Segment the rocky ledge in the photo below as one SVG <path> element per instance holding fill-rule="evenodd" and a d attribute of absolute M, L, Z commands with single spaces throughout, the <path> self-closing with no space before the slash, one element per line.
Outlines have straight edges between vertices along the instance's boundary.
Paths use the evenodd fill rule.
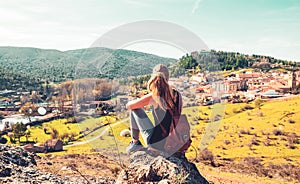
<path fill-rule="evenodd" d="M 184 157 L 179 158 L 174 156 L 167 158 L 160 156 L 154 156 L 143 151 L 138 151 L 130 156 L 130 163 L 126 169 L 123 169 L 116 180 L 111 178 L 104 178 L 92 176 L 71 176 L 47 173 L 43 172 L 38 169 L 36 161 L 36 154 L 26 151 L 22 148 L 8 145 L 0 144 L 0 183 L 28 183 L 32 184 L 47 183 L 53 183 L 57 184 L 64 183 L 68 184 L 89 183 L 110 184 L 117 183 L 121 184 L 128 183 L 158 183 L 162 184 L 173 183 L 208 184 L 207 180 L 201 175 L 194 164 L 190 162 Z"/>
<path fill-rule="evenodd" d="M 60 174 L 55 175 L 50 173 L 46 173 L 39 170 L 35 158 L 37 157 L 35 153 L 28 152 L 22 148 L 4 144 L 0 144 L 0 183 L 7 183 L 22 184 L 26 183 L 35 184 L 84 184 L 88 183 L 103 184 L 111 184 L 115 183 L 115 180 L 110 178 L 104 178 L 92 176 L 76 176 L 58 175 Z"/>
<path fill-rule="evenodd" d="M 59 178 L 55 176 L 50 173 L 43 173 L 38 170 L 35 159 L 35 154 L 25 151 L 23 148 L 0 144 L 0 183 L 64 183 Z"/>
<path fill-rule="evenodd" d="M 174 183 L 203 184 L 208 184 L 208 182 L 199 172 L 195 165 L 187 160 L 185 157 L 178 157 L 172 156 L 168 158 L 165 158 L 161 156 L 153 156 L 150 154 L 148 154 L 144 151 L 138 151 L 130 156 L 130 165 L 120 173 L 116 182 L 117 184 L 132 183 L 151 183 L 166 184 L 170 183 L 170 184 Z"/>

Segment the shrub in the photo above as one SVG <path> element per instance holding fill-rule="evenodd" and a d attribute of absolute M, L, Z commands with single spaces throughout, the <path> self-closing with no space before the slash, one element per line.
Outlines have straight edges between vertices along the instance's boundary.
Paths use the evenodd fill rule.
<path fill-rule="evenodd" d="M 256 139 L 256 137 L 253 137 L 251 140 L 251 144 L 254 145 L 258 146 L 259 144 L 259 140 Z"/>
<path fill-rule="evenodd" d="M 265 146 L 270 146 L 271 144 L 271 140 L 268 138 L 266 138 L 263 143 Z"/>
<path fill-rule="evenodd" d="M 296 122 L 294 120 L 290 119 L 287 121 L 291 124 L 294 124 Z"/>
<path fill-rule="evenodd" d="M 288 142 L 296 144 L 300 144 L 300 142 L 297 134 L 295 133 L 291 133 L 293 134 L 289 134 L 287 137 Z"/>
<path fill-rule="evenodd" d="M 250 166 L 251 165 L 261 165 L 261 161 L 263 161 L 259 158 L 255 157 L 245 157 L 244 160 L 245 163 Z"/>
<path fill-rule="evenodd" d="M 287 142 L 289 143 L 285 144 L 288 148 L 293 149 L 297 148 L 296 147 L 292 142 Z"/>
<path fill-rule="evenodd" d="M 229 140 L 225 140 L 224 143 L 227 145 L 231 143 Z"/>
<path fill-rule="evenodd" d="M 242 108 L 243 111 L 255 109 L 251 106 L 249 105 L 247 105 L 243 107 Z"/>
<path fill-rule="evenodd" d="M 214 161 L 214 157 L 213 153 L 206 148 L 204 149 L 203 149 L 200 155 L 200 160 L 209 161 L 210 161 L 210 162 L 213 166 Z"/>
<path fill-rule="evenodd" d="M 283 130 L 279 129 L 274 129 L 273 132 L 274 135 L 277 136 L 281 135 L 285 135 L 285 132 Z"/>
<path fill-rule="evenodd" d="M 240 132 L 241 134 L 245 134 L 250 135 L 250 131 L 248 130 L 241 129 Z"/>
<path fill-rule="evenodd" d="M 287 138 L 285 137 L 281 137 L 280 140 L 283 141 L 287 141 Z"/>
<path fill-rule="evenodd" d="M 195 119 L 198 120 L 202 120 L 204 119 L 199 116 L 196 116 Z"/>

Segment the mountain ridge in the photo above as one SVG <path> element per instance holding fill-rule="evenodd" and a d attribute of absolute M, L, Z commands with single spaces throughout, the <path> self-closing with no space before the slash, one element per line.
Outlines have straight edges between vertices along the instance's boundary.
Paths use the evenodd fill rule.
<path fill-rule="evenodd" d="M 59 83 L 69 79 L 72 80 L 78 78 L 119 78 L 131 76 L 142 75 L 151 73 L 153 67 L 157 64 L 161 63 L 167 65 L 176 62 L 176 59 L 162 57 L 151 54 L 129 50 L 119 49 L 114 50 L 109 48 L 101 47 L 86 48 L 64 51 L 53 49 L 43 49 L 31 47 L 24 47 L 0 46 L 0 66 L 5 69 L 18 73 L 22 73 L 32 77 L 47 81 Z M 137 69 L 136 71 L 136 66 L 143 66 Z"/>

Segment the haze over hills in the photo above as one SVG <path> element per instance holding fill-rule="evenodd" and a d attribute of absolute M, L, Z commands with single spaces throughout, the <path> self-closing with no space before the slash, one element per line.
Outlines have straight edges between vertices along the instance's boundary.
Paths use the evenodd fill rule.
<path fill-rule="evenodd" d="M 53 82 L 61 82 L 66 80 L 87 77 L 101 77 L 116 78 L 140 75 L 151 73 L 153 66 L 159 63 L 168 64 L 176 62 L 175 59 L 161 57 L 154 55 L 140 52 L 125 50 L 115 50 L 107 48 L 90 48 L 66 51 L 33 48 L 23 47 L 0 47 L 0 66 L 10 71 L 20 74 L 24 74 L 32 78 L 50 81 Z"/>

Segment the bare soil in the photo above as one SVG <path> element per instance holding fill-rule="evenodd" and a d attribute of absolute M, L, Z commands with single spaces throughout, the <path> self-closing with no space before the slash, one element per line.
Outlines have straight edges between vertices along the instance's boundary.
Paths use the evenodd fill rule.
<path fill-rule="evenodd" d="M 76 176 L 87 177 L 91 176 L 100 177 L 107 177 L 111 179 L 116 179 L 118 175 L 122 169 L 118 162 L 117 163 L 117 158 L 111 159 L 107 157 L 100 154 L 78 154 L 56 155 L 48 154 L 44 156 L 36 159 L 39 169 L 45 172 L 49 172 L 59 176 L 59 175 Z M 197 165 L 198 169 L 203 176 L 210 182 L 216 184 L 227 184 L 231 183 L 238 184 L 253 184 L 258 183 L 267 184 L 276 183 L 279 181 L 269 180 L 265 178 L 254 176 L 250 176 L 246 174 L 227 172 L 222 171 L 217 168 L 210 167 L 204 164 L 198 163 Z M 126 165 L 128 164 L 128 160 L 126 160 L 126 155 L 122 155 L 122 158 Z"/>
<path fill-rule="evenodd" d="M 48 154 L 45 156 L 40 157 L 36 160 L 39 169 L 43 171 L 52 173 L 56 175 L 79 176 L 90 176 L 101 177 L 116 178 L 118 174 L 122 169 L 118 163 L 100 154 L 78 154 L 56 155 Z"/>

